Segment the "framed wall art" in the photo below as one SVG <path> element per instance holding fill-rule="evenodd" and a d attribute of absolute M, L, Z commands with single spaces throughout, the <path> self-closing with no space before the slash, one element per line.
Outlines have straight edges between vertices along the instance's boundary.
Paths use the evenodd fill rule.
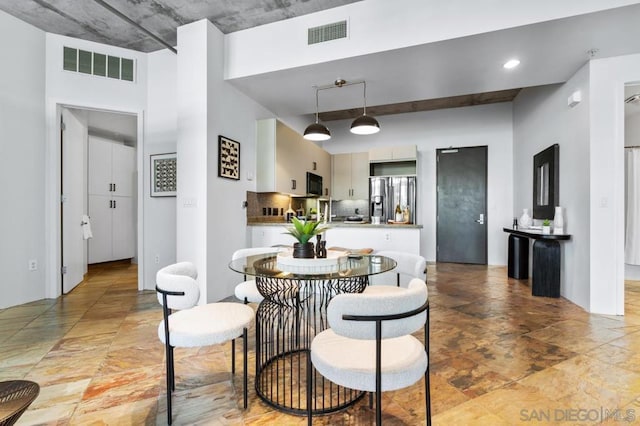
<path fill-rule="evenodd" d="M 218 140 L 219 144 L 218 155 L 219 162 L 218 167 L 218 176 L 221 177 L 236 180 L 240 180 L 240 143 L 220 135 L 219 135 Z"/>
<path fill-rule="evenodd" d="M 157 197 L 176 196 L 177 190 L 177 158 L 176 153 L 167 153 L 163 154 L 155 154 L 150 156 L 151 162 L 151 197 Z"/>

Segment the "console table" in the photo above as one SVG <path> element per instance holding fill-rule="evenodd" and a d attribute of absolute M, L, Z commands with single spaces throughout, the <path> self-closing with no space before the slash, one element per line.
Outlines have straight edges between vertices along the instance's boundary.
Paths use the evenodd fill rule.
<path fill-rule="evenodd" d="M 503 228 L 503 231 L 509 233 L 509 245 L 508 276 L 517 279 L 528 279 L 528 249 L 529 239 L 534 239 L 533 250 L 532 279 L 532 292 L 533 296 L 560 297 L 560 276 L 561 254 L 559 241 L 568 240 L 572 237 L 568 234 L 543 234 L 540 230 L 526 229 L 521 230 L 508 228 Z"/>

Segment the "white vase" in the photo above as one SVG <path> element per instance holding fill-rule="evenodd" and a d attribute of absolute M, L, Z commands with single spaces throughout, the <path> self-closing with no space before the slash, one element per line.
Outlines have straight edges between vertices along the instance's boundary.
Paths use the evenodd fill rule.
<path fill-rule="evenodd" d="M 555 208 L 555 213 L 553 221 L 553 223 L 554 231 L 553 229 L 554 234 L 564 234 L 564 221 L 563 216 L 562 207 L 558 206 L 556 207 Z"/>
<path fill-rule="evenodd" d="M 542 229 L 542 234 L 550 234 L 551 232 L 551 227 L 549 226 L 544 226 L 543 224 Z"/>
<path fill-rule="evenodd" d="M 530 215 L 529 214 L 529 209 L 525 208 L 524 210 L 523 208 L 523 213 L 519 221 L 519 226 L 524 229 L 529 228 L 532 224 L 532 219 Z"/>

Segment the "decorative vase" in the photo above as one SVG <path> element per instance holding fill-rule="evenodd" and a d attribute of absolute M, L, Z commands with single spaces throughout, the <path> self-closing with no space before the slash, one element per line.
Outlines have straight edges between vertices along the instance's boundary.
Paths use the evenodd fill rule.
<path fill-rule="evenodd" d="M 317 258 L 323 259 L 327 258 L 326 240 L 324 240 L 319 243 L 319 247 L 317 247 L 316 252 Z"/>
<path fill-rule="evenodd" d="M 551 226 L 544 226 L 543 224 L 542 229 L 542 233 L 545 234 L 550 234 L 551 232 Z"/>
<path fill-rule="evenodd" d="M 322 251 L 323 243 L 327 243 L 323 241 L 322 240 L 322 235 L 317 233 L 316 237 L 317 243 L 316 241 L 315 248 L 315 257 L 318 258 L 322 258 Z"/>
<path fill-rule="evenodd" d="M 553 233 L 556 234 L 564 234 L 564 223 L 562 207 L 558 206 L 556 207 L 555 208 L 555 213 L 553 221 L 554 228 Z"/>
<path fill-rule="evenodd" d="M 527 208 L 523 209 L 523 213 L 519 221 L 519 227 L 523 229 L 529 228 L 532 224 L 532 219 L 530 215 L 529 214 L 529 210 L 530 209 Z"/>
<path fill-rule="evenodd" d="M 293 248 L 293 257 L 296 258 L 311 258 L 311 259 L 315 257 L 314 249 L 314 245 L 311 241 L 303 244 L 301 243 L 294 243 Z"/>

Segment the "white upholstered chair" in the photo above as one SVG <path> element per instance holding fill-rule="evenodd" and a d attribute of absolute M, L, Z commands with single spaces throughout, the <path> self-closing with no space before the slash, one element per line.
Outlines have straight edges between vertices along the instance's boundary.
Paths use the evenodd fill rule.
<path fill-rule="evenodd" d="M 254 320 L 254 310 L 247 306 L 239 303 L 213 303 L 202 305 L 197 305 L 200 295 L 199 287 L 196 281 L 197 271 L 194 265 L 188 262 L 181 262 L 163 268 L 156 273 L 156 289 L 159 301 L 163 307 L 163 319 L 158 328 L 158 337 L 165 345 L 166 359 L 167 406 L 168 424 L 172 423 L 171 395 L 175 387 L 175 382 L 173 348 L 178 347 L 197 347 L 223 343 L 241 336 L 243 337 L 244 360 L 243 364 L 244 368 L 243 384 L 244 388 L 244 407 L 247 408 L 247 329 Z M 232 347 L 232 373 L 235 373 L 235 345 Z"/>
<path fill-rule="evenodd" d="M 428 293 L 425 281 L 416 278 L 411 281 L 407 288 L 392 287 L 392 291 L 380 293 L 340 294 L 333 298 L 328 307 L 327 315 L 330 328 L 318 334 L 311 343 L 307 379 L 307 396 L 308 424 L 312 425 L 312 364 L 321 375 L 337 384 L 353 389 L 376 393 L 376 425 L 381 426 L 381 392 L 399 389 L 413 385 L 424 376 L 425 382 L 426 416 L 427 424 L 431 425 L 429 365 L 429 328 Z M 411 334 L 424 327 L 424 344 Z"/>
<path fill-rule="evenodd" d="M 250 303 L 260 303 L 264 299 L 258 290 L 255 279 L 247 280 L 246 274 L 244 277 L 244 281 L 236 285 L 234 292 L 236 297 L 244 302 L 245 304 Z M 275 247 L 261 247 L 257 248 L 247 248 L 236 250 L 232 256 L 232 261 L 240 258 L 259 254 L 270 253 L 275 253 L 281 250 L 281 248 Z"/>
<path fill-rule="evenodd" d="M 426 281 L 426 259 L 422 256 L 411 253 L 398 251 L 390 251 L 384 250 L 374 253 L 378 255 L 392 258 L 397 262 L 397 266 L 394 270 L 378 275 L 370 276 L 370 282 L 371 286 L 384 285 L 393 285 L 405 287 L 412 278 L 419 278 Z M 393 275 L 395 275 L 395 280 L 392 279 Z"/>

